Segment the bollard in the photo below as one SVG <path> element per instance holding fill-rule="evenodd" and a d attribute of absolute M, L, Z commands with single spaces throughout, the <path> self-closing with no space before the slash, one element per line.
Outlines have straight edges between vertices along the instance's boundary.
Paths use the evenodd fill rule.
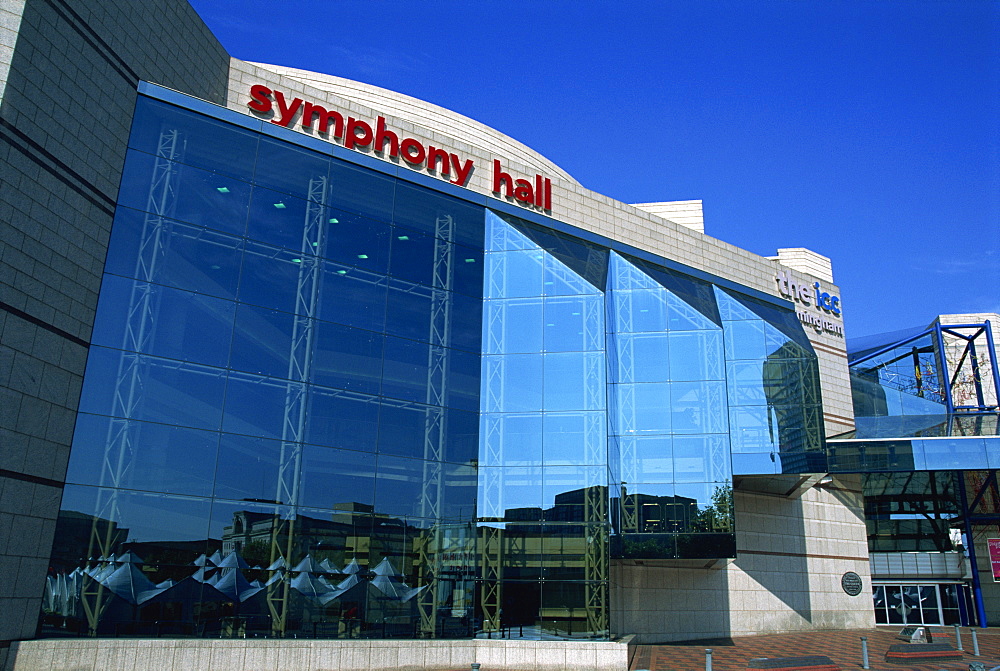
<path fill-rule="evenodd" d="M 712 671 L 712 649 L 705 649 L 706 656 L 705 665 L 705 671 Z"/>
<path fill-rule="evenodd" d="M 978 641 L 976 629 L 972 628 L 971 630 L 973 646 L 973 656 L 980 656 L 980 653 Z"/>
<path fill-rule="evenodd" d="M 867 637 L 861 637 L 862 653 L 862 668 L 866 670 L 870 669 L 868 649 L 868 644 Z"/>
<path fill-rule="evenodd" d="M 479 663 L 471 663 L 471 671 L 479 671 L 481 664 Z"/>
<path fill-rule="evenodd" d="M 956 624 L 954 627 L 955 631 L 956 643 L 957 650 L 962 651 L 964 650 L 963 645 L 961 634 L 960 626 Z"/>

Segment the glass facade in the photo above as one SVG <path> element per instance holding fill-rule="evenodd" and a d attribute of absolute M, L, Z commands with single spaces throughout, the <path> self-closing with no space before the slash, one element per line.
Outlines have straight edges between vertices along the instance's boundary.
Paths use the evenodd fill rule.
<path fill-rule="evenodd" d="M 605 246 L 415 183 L 404 172 L 374 170 L 247 118 L 243 126 L 140 95 L 105 270 L 46 595 L 43 634 L 214 636 L 607 638 L 609 565 L 613 558 L 679 559 L 734 556 L 732 473 L 796 473 L 824 453 L 816 360 L 792 311 Z"/>

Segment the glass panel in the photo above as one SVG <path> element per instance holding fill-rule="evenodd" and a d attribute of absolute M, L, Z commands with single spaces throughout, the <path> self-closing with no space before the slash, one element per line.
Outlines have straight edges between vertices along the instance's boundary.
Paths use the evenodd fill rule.
<path fill-rule="evenodd" d="M 544 400 L 543 409 L 556 411 L 575 410 L 592 410 L 603 409 L 605 401 L 605 386 L 603 353 L 579 352 L 546 354 L 543 358 Z"/>
<path fill-rule="evenodd" d="M 244 244 L 239 239 L 201 227 L 150 215 L 120 206 L 117 210 L 105 267 L 107 272 L 234 300 Z"/>
<path fill-rule="evenodd" d="M 395 180 L 387 176 L 334 159 L 331 163 L 329 176 L 330 184 L 328 203 L 336 209 L 385 221 L 391 221 L 395 187 Z"/>
<path fill-rule="evenodd" d="M 198 428 L 218 430 L 220 422 L 226 372 L 221 369 L 111 350 L 93 345 L 89 350 L 87 371 L 81 396 L 80 411 Z"/>
<path fill-rule="evenodd" d="M 104 483 L 122 488 L 204 496 L 211 495 L 219 435 L 215 433 L 165 425 L 119 419 L 80 413 L 77 419 L 66 482 L 85 484 Z"/>
<path fill-rule="evenodd" d="M 371 456 L 358 452 L 306 445 L 303 450 L 302 489 L 299 502 L 303 505 L 321 509 L 358 510 L 374 504 L 375 478 L 375 463 Z"/>
<path fill-rule="evenodd" d="M 508 300 L 490 300 L 485 302 L 486 318 L 484 322 L 484 329 L 487 353 L 508 354 L 542 352 L 542 300 L 538 297 Z"/>
<path fill-rule="evenodd" d="M 375 452 L 378 426 L 379 403 L 376 397 L 350 392 L 311 387 L 309 391 L 308 422 L 305 437 L 306 442 L 368 452 Z"/>
<path fill-rule="evenodd" d="M 886 610 L 887 605 L 886 600 L 885 586 L 880 585 L 876 586 L 873 586 L 873 596 L 875 616 L 875 620 L 877 624 L 887 624 L 888 622 Z"/>
<path fill-rule="evenodd" d="M 249 436 L 222 434 L 219 449 L 218 461 L 215 473 L 215 486 L 214 495 L 221 498 L 243 500 L 274 501 L 279 495 L 278 478 L 282 455 L 282 442 Z M 294 463 L 295 447 L 286 444 L 285 457 L 287 463 Z M 291 476 L 300 470 L 296 467 Z"/>
<path fill-rule="evenodd" d="M 177 154 L 176 160 L 202 168 L 248 181 L 253 173 L 259 136 L 251 131 L 223 122 L 190 112 L 157 100 L 138 96 L 128 147 L 156 155 L 167 155 L 177 151 L 176 147 L 183 147 Z"/>
<path fill-rule="evenodd" d="M 292 338 L 296 317 L 289 313 L 248 305 L 240 305 L 237 310 L 235 327 L 233 334 L 230 367 L 257 374 L 285 378 L 290 377 L 289 362 L 292 351 Z"/>
<path fill-rule="evenodd" d="M 217 173 L 209 172 L 146 154 L 130 150 L 127 155 L 119 193 L 119 203 L 131 208 L 241 236 L 245 230 L 251 185 Z"/>
<path fill-rule="evenodd" d="M 671 379 L 670 362 L 668 354 L 668 333 L 654 333 L 652 334 L 619 334 L 615 337 L 617 357 L 617 382 L 666 382 Z"/>
<path fill-rule="evenodd" d="M 312 379 L 316 384 L 366 393 L 377 394 L 380 388 L 384 342 L 384 336 L 367 331 L 324 322 L 317 322 L 314 360 L 313 358 Z"/>
<path fill-rule="evenodd" d="M 229 377 L 226 393 L 225 411 L 223 418 L 223 430 L 227 432 L 271 438 L 283 438 L 283 433 L 290 430 L 295 432 L 287 436 L 292 437 L 301 430 L 297 423 L 298 414 L 293 401 L 288 400 L 305 392 L 305 383 L 232 372 Z M 286 425 L 286 415 L 290 424 Z"/>
<path fill-rule="evenodd" d="M 254 175 L 254 182 L 259 185 L 300 198 L 323 202 L 326 196 L 326 183 L 331 159 L 319 153 L 299 148 L 289 143 L 263 137 L 260 142 L 258 153 L 257 169 Z"/>
<path fill-rule="evenodd" d="M 671 381 L 719 380 L 723 379 L 722 363 L 723 359 L 721 331 L 689 331 L 687 332 L 672 333 L 668 336 L 669 342 L 670 377 Z"/>
<path fill-rule="evenodd" d="M 725 406 L 725 384 L 721 382 L 673 382 L 670 386 L 670 393 L 672 416 L 671 420 L 673 432 L 679 434 L 702 433 L 722 433 L 726 431 Z"/>
<path fill-rule="evenodd" d="M 93 343 L 215 366 L 224 366 L 229 356 L 229 341 L 233 326 L 234 303 L 207 296 L 107 275 L 104 280 L 93 337 Z"/>
<path fill-rule="evenodd" d="M 416 230 L 448 240 L 478 247 L 482 245 L 484 234 L 484 209 L 480 206 L 475 205 L 413 185 L 400 182 L 397 187 L 393 217 L 395 222 Z"/>
<path fill-rule="evenodd" d="M 324 234 L 320 254 L 337 262 L 364 269 L 376 273 L 383 274 L 388 270 L 390 240 L 392 236 L 392 228 L 386 223 L 358 215 L 332 209 L 327 211 L 324 220 Z"/>
<path fill-rule="evenodd" d="M 378 332 L 384 331 L 386 315 L 387 278 L 359 269 L 332 263 L 324 263 L 321 281 L 319 311 L 318 315 L 321 319 Z"/>

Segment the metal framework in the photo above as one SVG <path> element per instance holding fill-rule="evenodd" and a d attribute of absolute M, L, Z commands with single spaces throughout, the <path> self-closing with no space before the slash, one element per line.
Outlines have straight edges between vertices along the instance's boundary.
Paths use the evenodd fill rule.
<path fill-rule="evenodd" d="M 270 542 L 271 565 L 283 558 L 285 567 L 292 567 L 295 538 L 295 514 L 283 515 L 280 506 L 294 506 L 298 500 L 301 477 L 302 446 L 306 424 L 308 393 L 307 383 L 311 377 L 315 352 L 316 322 L 321 286 L 322 263 L 316 253 L 322 249 L 326 233 L 325 206 L 328 186 L 326 175 L 310 178 L 300 250 L 295 309 L 285 391 L 282 433 L 274 511 Z M 286 571 L 281 579 L 268 585 L 266 598 L 272 621 L 272 634 L 280 638 L 286 634 L 289 616 L 290 576 Z"/>
<path fill-rule="evenodd" d="M 436 638 L 440 586 L 435 584 L 436 577 L 441 573 L 442 540 L 440 536 L 441 502 L 444 484 L 442 460 L 447 431 L 445 410 L 449 373 L 449 356 L 446 346 L 450 344 L 452 299 L 449 293 L 453 285 L 454 248 L 450 241 L 454 238 L 454 217 L 444 214 L 436 217 L 428 341 L 430 345 L 428 352 L 423 476 L 421 494 L 421 517 L 434 521 L 424 532 L 426 538 L 418 546 L 418 564 L 420 568 L 417 585 L 424 588 L 418 594 L 417 604 L 420 620 L 419 628 L 422 636 Z"/>
<path fill-rule="evenodd" d="M 153 280 L 169 243 L 170 216 L 174 211 L 176 203 L 175 184 L 179 168 L 177 163 L 183 156 L 187 143 L 175 129 L 161 132 L 158 141 L 152 176 L 147 197 L 147 213 L 144 218 L 134 277 L 144 284 L 134 283 L 132 287 L 113 399 L 112 416 L 105 445 L 104 459 L 88 550 L 88 558 L 101 562 L 110 559 L 118 542 L 117 526 L 120 490 L 131 468 L 135 449 L 130 421 L 142 400 L 141 368 L 144 357 L 140 354 L 146 347 L 151 335 L 158 294 L 149 283 Z M 91 637 L 96 635 L 99 623 L 112 595 L 100 581 L 86 579 L 80 597 Z"/>
<path fill-rule="evenodd" d="M 850 368 L 866 373 L 879 372 L 879 384 L 886 383 L 925 399 L 932 394 L 939 395 L 935 400 L 944 404 L 948 413 L 973 413 L 996 412 L 1000 396 L 1000 381 L 996 351 L 990 322 L 963 324 L 943 324 L 936 321 L 930 327 L 905 339 L 887 345 L 850 362 Z M 890 366 L 906 359 L 912 360 L 913 375 L 900 382 L 897 375 L 890 372 Z M 929 370 L 920 357 L 923 353 L 932 355 L 936 370 Z M 865 363 L 897 350 L 897 354 L 889 360 L 879 360 L 869 367 L 861 367 Z M 931 375 L 939 378 L 939 391 L 927 385 Z M 984 378 L 992 381 L 992 400 L 987 396 Z M 916 344 L 907 349 L 901 348 L 929 336 L 930 343 L 922 345 Z M 956 397 L 969 398 L 976 402 L 969 404 L 956 404 Z"/>

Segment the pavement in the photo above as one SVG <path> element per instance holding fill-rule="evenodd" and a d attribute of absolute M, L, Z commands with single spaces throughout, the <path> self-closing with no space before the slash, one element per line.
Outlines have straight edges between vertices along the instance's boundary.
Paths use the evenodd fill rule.
<path fill-rule="evenodd" d="M 890 645 L 906 643 L 896 638 L 901 627 L 867 630 L 827 631 L 767 635 L 658 645 L 637 645 L 631 649 L 630 671 L 705 671 L 706 648 L 712 648 L 712 671 L 745 671 L 749 659 L 817 655 L 827 656 L 844 671 L 857 671 L 862 669 L 861 637 L 868 637 L 869 668 L 875 671 L 968 671 L 970 662 L 984 663 L 986 671 L 1000 665 L 1000 629 L 976 629 L 980 652 L 979 658 L 973 655 L 971 628 L 962 628 L 963 659 L 959 661 L 916 663 L 890 663 L 883 660 Z M 957 648 L 954 627 L 931 627 L 932 643 L 947 643 Z"/>

